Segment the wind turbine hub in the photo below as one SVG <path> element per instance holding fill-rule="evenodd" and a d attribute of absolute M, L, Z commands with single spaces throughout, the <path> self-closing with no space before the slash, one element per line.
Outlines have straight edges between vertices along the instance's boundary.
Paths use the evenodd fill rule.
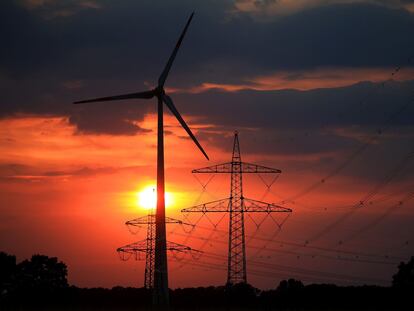
<path fill-rule="evenodd" d="M 153 90 L 154 94 L 158 97 L 162 97 L 165 93 L 165 91 L 163 87 L 159 86 Z"/>

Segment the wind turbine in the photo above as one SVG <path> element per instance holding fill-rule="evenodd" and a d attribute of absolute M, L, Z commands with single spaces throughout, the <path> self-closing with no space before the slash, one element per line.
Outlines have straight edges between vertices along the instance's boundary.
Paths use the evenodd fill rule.
<path fill-rule="evenodd" d="M 163 117 L 163 103 L 167 106 L 206 158 L 209 159 L 206 153 L 176 108 L 171 98 L 165 93 L 164 86 L 173 63 L 185 35 L 194 15 L 194 11 L 189 18 L 167 63 L 158 80 L 158 86 L 151 90 L 140 92 L 76 101 L 74 104 L 78 104 L 119 100 L 138 99 L 148 99 L 157 98 L 158 118 L 157 149 L 157 197 L 156 220 L 155 264 L 154 279 L 154 287 L 153 302 L 157 305 L 168 305 L 169 301 L 168 288 L 168 276 L 166 244 L 165 207 L 165 190 L 164 167 L 164 140 Z"/>

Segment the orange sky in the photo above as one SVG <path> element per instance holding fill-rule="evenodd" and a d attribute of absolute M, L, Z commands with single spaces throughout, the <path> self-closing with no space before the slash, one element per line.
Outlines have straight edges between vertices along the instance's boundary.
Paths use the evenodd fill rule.
<path fill-rule="evenodd" d="M 56 117 L 23 116 L 0 120 L 0 174 L 0 201 L 2 220 L 0 224 L 0 244 L 4 250 L 17 255 L 19 261 L 35 253 L 57 256 L 69 265 L 69 282 L 82 286 L 142 285 L 143 262 L 120 262 L 115 251 L 117 247 L 145 238 L 145 228 L 134 237 L 124 225 L 125 221 L 144 215 L 148 212 L 137 204 L 137 192 L 155 183 L 155 133 L 121 136 L 78 134 L 66 118 Z M 201 141 L 213 161 L 207 162 L 197 151 L 190 140 L 178 138 L 186 134 L 170 116 L 165 121 L 172 133 L 166 136 L 166 168 L 167 190 L 173 195 L 174 203 L 167 211 L 169 217 L 181 218 L 180 209 L 211 200 L 228 197 L 229 179 L 223 176 L 215 177 L 204 194 L 200 197 L 201 187 L 191 173 L 191 169 L 231 160 L 232 133 L 225 133 L 229 144 L 221 149 L 213 148 L 205 141 Z M 295 211 L 285 224 L 276 239 L 303 244 L 308 239 L 345 212 L 369 189 L 370 185 L 343 175 L 330 179 L 321 187 L 294 202 L 284 202 Z M 203 249 L 206 253 L 202 260 L 188 264 L 170 258 L 171 287 L 184 286 L 222 284 L 225 279 L 226 234 L 220 231 L 212 232 L 204 228 L 213 228 L 212 223 L 218 222 L 221 216 L 213 215 L 203 219 L 191 235 L 176 225 L 169 226 L 169 240 Z M 255 286 L 272 287 L 276 279 L 289 276 L 293 272 L 275 270 L 273 280 L 259 274 L 264 268 L 254 260 L 319 270 L 333 271 L 338 263 L 328 256 L 336 257 L 342 253 L 323 252 L 298 246 L 269 243 L 259 239 L 250 240 L 250 235 L 264 239 L 272 237 L 277 231 L 275 223 L 268 218 L 257 233 L 251 218 L 246 217 L 248 253 L 253 264 L 248 266 L 249 279 Z M 256 176 L 245 177 L 245 196 L 270 202 L 278 202 L 320 179 L 323 173 L 316 170 L 300 170 L 292 165 L 288 156 L 263 156 L 251 154 L 243 148 L 243 131 L 240 132 L 240 141 L 244 160 L 267 164 L 282 169 L 283 173 L 273 187 L 273 192 L 264 196 L 265 187 Z M 375 210 L 364 209 L 354 221 L 341 223 L 332 229 L 333 237 L 326 235 L 309 245 L 322 245 L 337 248 L 338 241 L 360 227 L 373 214 L 378 216 L 398 200 L 398 191 L 404 192 L 405 183 L 388 187 L 387 192 L 394 195 L 375 205 Z M 408 255 L 407 249 L 393 250 L 395 239 L 402 243 L 408 238 L 403 230 L 396 230 L 392 239 L 385 236 L 380 242 L 368 234 L 363 241 L 352 239 L 341 248 L 383 254 Z M 387 279 L 376 275 L 384 266 L 339 262 L 347 267 L 348 275 L 362 275 L 366 278 Z M 392 213 L 397 222 L 404 223 L 403 215 L 412 215 L 411 211 L 402 209 Z M 140 127 L 154 129 L 154 115 L 147 115 Z M 227 230 L 228 218 L 224 217 L 217 228 Z M 305 281 L 319 279 L 320 275 L 302 276 Z M 257 251 L 264 245 L 279 251 Z M 188 221 L 196 222 L 198 215 L 188 215 Z M 387 276 L 396 268 L 387 264 Z M 194 120 L 188 119 L 193 128 L 198 128 Z M 282 222 L 284 215 L 276 215 L 276 219 Z M 257 215 L 254 221 L 260 221 L 263 216 Z M 390 229 L 386 226 L 379 226 L 382 231 Z M 312 159 L 302 159 L 312 165 Z M 211 271 L 211 263 L 218 268 Z M 200 176 L 204 182 L 209 176 Z M 202 241 L 207 237 L 212 239 L 208 242 Z"/>

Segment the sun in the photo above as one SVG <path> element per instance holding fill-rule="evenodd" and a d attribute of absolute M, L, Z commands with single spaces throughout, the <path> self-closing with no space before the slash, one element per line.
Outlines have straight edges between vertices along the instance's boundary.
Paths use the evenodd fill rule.
<path fill-rule="evenodd" d="M 155 185 L 151 185 L 146 187 L 139 192 L 137 194 L 137 203 L 139 207 L 146 209 L 155 209 L 156 205 L 157 197 L 156 189 Z M 173 201 L 171 192 L 165 192 L 165 203 L 166 207 L 167 207 L 171 206 Z"/>

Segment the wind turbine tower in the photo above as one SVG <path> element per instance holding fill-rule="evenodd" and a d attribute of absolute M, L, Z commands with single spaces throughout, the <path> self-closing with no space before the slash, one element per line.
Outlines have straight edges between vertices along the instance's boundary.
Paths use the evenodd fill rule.
<path fill-rule="evenodd" d="M 167 63 L 159 77 L 157 87 L 151 90 L 140 92 L 91 99 L 74 102 L 76 104 L 119 100 L 138 99 L 148 99 L 157 98 L 158 122 L 157 145 L 157 200 L 156 213 L 155 236 L 155 264 L 154 279 L 153 304 L 161 306 L 169 304 L 168 285 L 167 248 L 165 213 L 165 190 L 164 157 L 164 135 L 163 112 L 163 104 L 165 104 L 183 127 L 203 154 L 208 159 L 207 155 L 176 108 L 171 98 L 165 93 L 164 86 L 169 73 L 185 35 L 194 15 L 194 11 L 189 18 Z"/>

